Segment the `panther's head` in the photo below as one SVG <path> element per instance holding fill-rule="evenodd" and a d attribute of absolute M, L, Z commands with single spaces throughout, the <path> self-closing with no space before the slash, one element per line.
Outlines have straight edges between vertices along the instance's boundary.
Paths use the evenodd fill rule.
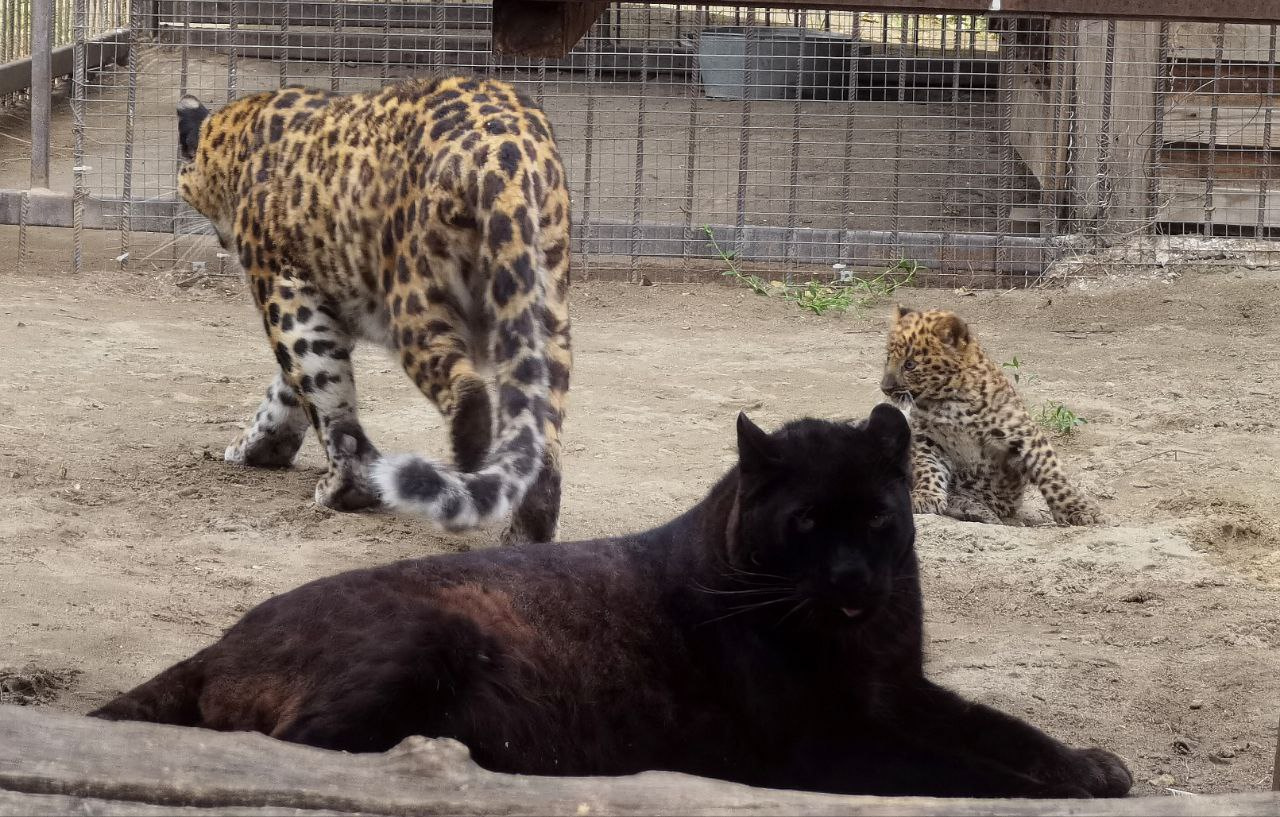
<path fill-rule="evenodd" d="M 982 360 L 982 353 L 965 322 L 952 312 L 938 310 L 918 311 L 898 307 L 893 318 L 887 346 L 887 355 L 880 389 L 905 411 L 914 406 L 961 397 L 965 388 L 963 373 Z"/>

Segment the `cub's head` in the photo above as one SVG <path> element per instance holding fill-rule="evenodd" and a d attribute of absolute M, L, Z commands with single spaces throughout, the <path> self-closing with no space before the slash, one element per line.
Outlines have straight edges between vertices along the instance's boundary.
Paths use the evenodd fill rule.
<path fill-rule="evenodd" d="M 894 591 L 917 592 L 903 578 L 915 578 L 914 533 L 909 481 L 910 430 L 904 415 L 894 407 L 882 404 L 874 409 L 868 419 L 856 425 L 808 419 L 791 422 L 772 435 L 764 432 L 741 413 L 738 419 L 739 483 L 735 510 L 730 518 L 727 542 L 731 573 L 743 579 L 750 595 L 741 597 L 748 601 L 769 599 L 770 587 L 781 601 L 762 609 L 777 613 L 779 618 L 795 607 L 795 618 L 844 626 L 868 620 L 888 602 Z"/>
<path fill-rule="evenodd" d="M 964 387 L 961 374 L 970 369 L 981 359 L 981 350 L 965 322 L 953 312 L 934 310 L 921 312 L 898 307 L 893 320 L 887 345 L 887 355 L 880 389 L 901 408 L 908 410 L 912 405 L 944 400 L 958 396 Z"/>
<path fill-rule="evenodd" d="M 180 100 L 177 107 L 179 153 L 181 161 L 177 178 L 178 191 L 183 200 L 208 219 L 212 224 L 224 249 L 232 249 L 235 195 L 233 186 L 237 177 L 235 153 L 240 147 L 239 135 L 247 118 L 242 110 L 244 101 L 234 102 L 213 114 L 197 97 L 186 95 Z"/>

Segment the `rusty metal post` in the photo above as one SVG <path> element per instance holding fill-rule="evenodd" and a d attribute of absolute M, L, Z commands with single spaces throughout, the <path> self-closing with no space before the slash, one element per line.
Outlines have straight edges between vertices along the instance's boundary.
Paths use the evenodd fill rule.
<path fill-rule="evenodd" d="M 30 51 L 31 69 L 30 103 L 31 107 L 30 133 L 31 143 L 30 186 L 34 189 L 49 188 L 51 98 L 54 1 L 50 0 L 33 0 L 31 7 Z"/>

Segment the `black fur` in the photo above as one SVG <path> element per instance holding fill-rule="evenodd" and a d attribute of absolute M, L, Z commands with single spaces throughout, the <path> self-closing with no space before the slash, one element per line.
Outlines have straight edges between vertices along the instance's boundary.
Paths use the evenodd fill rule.
<path fill-rule="evenodd" d="M 198 100 L 189 96 L 182 99 L 177 110 L 179 125 L 179 144 L 180 154 L 183 160 L 189 161 L 194 158 L 198 145 L 200 128 L 206 118 L 210 115 L 210 111 Z"/>
<path fill-rule="evenodd" d="M 220 641 L 95 712 L 94 716 L 262 731 L 287 740 L 348 751 L 383 751 L 411 734 L 457 737 L 488 769 L 526 774 L 609 775 L 668 769 L 768 786 L 841 792 L 1030 797 L 1124 795 L 1132 782 L 1121 760 L 1104 751 L 1071 749 L 1023 722 L 934 686 L 923 676 L 921 604 L 908 485 L 909 430 L 898 410 L 882 405 L 860 426 L 801 419 L 770 435 L 739 417 L 739 462 L 697 506 L 670 523 L 646 533 L 578 544 L 532 545 L 418 559 L 319 580 L 269 600 L 246 615 Z"/>

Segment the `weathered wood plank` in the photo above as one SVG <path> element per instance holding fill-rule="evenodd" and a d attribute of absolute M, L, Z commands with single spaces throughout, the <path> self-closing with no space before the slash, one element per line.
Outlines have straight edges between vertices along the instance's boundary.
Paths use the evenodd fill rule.
<path fill-rule="evenodd" d="M 1217 23 L 1203 22 L 1176 22 L 1170 24 L 1169 45 L 1171 58 L 1177 60 L 1214 60 L 1216 52 Z M 1266 62 L 1269 58 L 1269 25 L 1228 25 L 1223 32 L 1223 59 L 1231 61 Z"/>
<path fill-rule="evenodd" d="M 1213 108 L 1206 106 L 1201 107 L 1179 106 L 1171 107 L 1165 112 L 1163 138 L 1166 143 L 1192 142 L 1225 146 L 1260 147 L 1265 143 L 1275 148 L 1280 142 L 1280 116 L 1273 111 L 1269 127 L 1264 107 L 1248 108 L 1227 107 L 1219 104 L 1216 125 L 1213 121 Z"/>
<path fill-rule="evenodd" d="M 15 707 L 0 707 L 0 791 L 9 793 L 5 802 L 23 804 L 15 795 L 50 795 L 93 804 L 100 814 L 152 814 L 138 806 L 217 809 L 242 813 L 271 809 L 365 813 L 382 815 L 683 814 L 955 815 L 959 817 L 1070 814 L 1080 817 L 1144 817 L 1157 814 L 1187 817 L 1230 814 L 1247 817 L 1280 815 L 1280 794 L 1261 793 L 1206 797 L 1163 797 L 1084 801 L 1043 801 L 849 797 L 760 789 L 672 773 L 652 772 L 617 778 L 546 778 L 496 774 L 480 769 L 455 741 L 412 738 L 385 754 L 351 755 L 282 743 L 258 734 L 231 734 L 136 723 L 115 723 Z"/>
<path fill-rule="evenodd" d="M 1158 221 L 1172 223 L 1226 225 L 1248 227 L 1256 227 L 1259 221 L 1259 184 L 1234 179 L 1227 183 L 1215 182 L 1211 194 L 1204 179 L 1161 178 L 1158 185 L 1159 207 Z M 1262 207 L 1261 220 L 1262 226 L 1270 228 L 1280 227 L 1280 191 L 1274 183 L 1261 198 Z"/>
<path fill-rule="evenodd" d="M 256 808 L 236 807 L 204 807 L 163 806 L 142 803 L 58 795 L 27 794 L 0 790 L 0 817 L 63 817 L 67 815 L 114 815 L 121 817 L 357 817 L 355 813 L 320 810 L 271 807 Z"/>

